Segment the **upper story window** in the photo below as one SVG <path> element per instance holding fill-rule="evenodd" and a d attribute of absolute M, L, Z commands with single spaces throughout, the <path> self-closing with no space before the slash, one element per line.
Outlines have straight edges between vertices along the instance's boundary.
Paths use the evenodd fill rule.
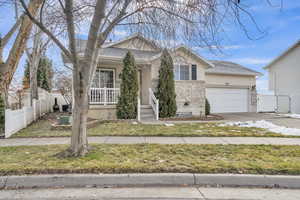
<path fill-rule="evenodd" d="M 175 64 L 174 67 L 174 79 L 177 80 L 197 80 L 197 66 L 195 65 L 179 64 Z"/>

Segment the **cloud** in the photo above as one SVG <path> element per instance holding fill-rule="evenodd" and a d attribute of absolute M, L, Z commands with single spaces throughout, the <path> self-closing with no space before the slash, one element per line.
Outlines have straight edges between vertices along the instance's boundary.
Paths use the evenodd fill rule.
<path fill-rule="evenodd" d="M 272 59 L 268 58 L 237 58 L 239 59 L 234 59 L 231 61 L 235 62 L 248 65 L 260 65 L 269 64 L 267 63 L 271 62 Z"/>

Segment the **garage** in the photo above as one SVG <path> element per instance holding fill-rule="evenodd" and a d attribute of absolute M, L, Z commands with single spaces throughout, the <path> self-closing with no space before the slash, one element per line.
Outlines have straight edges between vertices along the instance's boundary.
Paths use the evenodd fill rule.
<path fill-rule="evenodd" d="M 211 108 L 211 113 L 225 113 L 244 112 L 248 112 L 248 89 L 242 89 L 222 88 L 206 88 L 206 96 L 210 104 Z"/>

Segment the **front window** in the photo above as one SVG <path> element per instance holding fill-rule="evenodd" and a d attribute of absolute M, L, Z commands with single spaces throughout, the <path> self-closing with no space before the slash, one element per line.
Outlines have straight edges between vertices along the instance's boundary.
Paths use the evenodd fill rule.
<path fill-rule="evenodd" d="M 190 78 L 190 74 L 189 65 L 176 65 L 175 63 L 174 68 L 174 76 L 175 80 L 189 80 Z"/>
<path fill-rule="evenodd" d="M 92 88 L 114 88 L 114 71 L 112 70 L 97 70 L 94 77 L 92 85 Z"/>

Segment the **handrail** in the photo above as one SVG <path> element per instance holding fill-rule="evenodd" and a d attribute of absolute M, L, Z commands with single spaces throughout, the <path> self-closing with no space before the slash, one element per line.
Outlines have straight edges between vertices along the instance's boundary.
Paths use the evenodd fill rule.
<path fill-rule="evenodd" d="M 159 120 L 159 101 L 155 96 L 151 88 L 149 88 L 149 102 L 155 114 L 155 119 L 158 120 Z"/>
<path fill-rule="evenodd" d="M 141 105 L 140 101 L 140 97 L 138 97 L 137 106 L 137 121 L 140 121 L 140 109 Z"/>

